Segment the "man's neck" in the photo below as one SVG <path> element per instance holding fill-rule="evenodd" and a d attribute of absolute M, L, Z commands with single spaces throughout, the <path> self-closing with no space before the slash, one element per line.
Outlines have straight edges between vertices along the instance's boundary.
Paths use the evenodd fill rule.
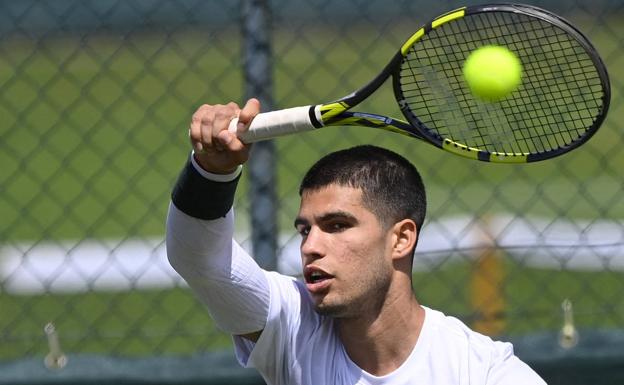
<path fill-rule="evenodd" d="M 400 298 L 385 304 L 380 312 L 370 317 L 344 318 L 336 320 L 341 340 L 350 359 L 362 369 L 371 374 L 378 376 L 390 373 L 402 365 L 412 352 L 415 346 L 421 331 L 425 316 L 425 311 L 418 303 L 412 294 L 409 298 Z"/>

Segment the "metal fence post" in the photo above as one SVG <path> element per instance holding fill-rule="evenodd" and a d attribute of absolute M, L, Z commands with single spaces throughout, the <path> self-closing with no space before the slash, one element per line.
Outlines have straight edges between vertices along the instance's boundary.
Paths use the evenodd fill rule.
<path fill-rule="evenodd" d="M 249 188 L 251 231 L 254 258 L 263 268 L 273 270 L 277 265 L 277 244 L 278 228 L 277 223 L 275 153 L 275 147 L 273 141 L 264 141 L 254 144 L 252 151 L 251 159 L 247 166 L 250 184 Z M 242 15 L 244 60 L 245 98 L 254 97 L 259 99 L 264 111 L 271 110 L 273 106 L 272 67 L 270 29 L 270 6 L 268 0 L 242 0 Z"/>

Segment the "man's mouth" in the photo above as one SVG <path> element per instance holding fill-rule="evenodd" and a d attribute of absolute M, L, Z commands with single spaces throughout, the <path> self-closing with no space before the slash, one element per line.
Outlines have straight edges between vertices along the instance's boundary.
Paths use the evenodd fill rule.
<path fill-rule="evenodd" d="M 327 273 L 320 269 L 313 267 L 306 267 L 304 274 L 306 285 L 309 291 L 314 294 L 327 289 L 333 276 Z"/>

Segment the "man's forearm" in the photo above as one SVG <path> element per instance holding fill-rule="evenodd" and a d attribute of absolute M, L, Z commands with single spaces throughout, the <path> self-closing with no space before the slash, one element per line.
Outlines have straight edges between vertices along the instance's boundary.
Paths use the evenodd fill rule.
<path fill-rule="evenodd" d="M 169 261 L 176 271 L 184 278 L 200 299 L 207 307 L 212 317 L 222 329 L 233 334 L 243 334 L 261 330 L 264 326 L 268 312 L 268 285 L 264 273 L 251 257 L 232 239 L 234 224 L 231 206 L 234 192 L 230 181 L 221 182 L 208 179 L 190 161 L 181 174 L 173 194 L 167 220 L 167 235 L 166 244 Z M 206 203 L 203 199 L 220 199 L 223 201 Z M 231 175 L 224 178 L 238 177 Z M 226 192 L 232 196 L 225 196 Z"/>

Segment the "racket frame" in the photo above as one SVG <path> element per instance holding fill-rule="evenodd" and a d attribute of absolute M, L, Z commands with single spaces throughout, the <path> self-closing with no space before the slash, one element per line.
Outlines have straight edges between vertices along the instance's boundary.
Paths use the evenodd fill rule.
<path fill-rule="evenodd" d="M 462 7 L 451 11 L 437 17 L 420 28 L 408 38 L 381 71 L 367 84 L 355 91 L 337 100 L 327 103 L 293 108 L 260 114 L 254 120 L 248 132 L 236 133 L 247 143 L 297 132 L 301 132 L 328 126 L 363 126 L 383 129 L 425 141 L 447 151 L 470 159 L 498 163 L 523 163 L 539 161 L 557 156 L 570 151 L 586 142 L 597 130 L 603 122 L 607 114 L 611 95 L 609 80 L 605 65 L 596 50 L 587 38 L 579 30 L 566 20 L 551 12 L 530 5 L 506 3 Z M 539 18 L 563 30 L 576 40 L 590 57 L 600 77 L 603 93 L 601 110 L 590 127 L 580 136 L 564 146 L 538 153 L 522 152 L 491 152 L 471 147 L 449 138 L 445 138 L 427 127 L 410 109 L 403 95 L 400 82 L 401 64 L 412 47 L 433 30 L 445 24 L 464 17 L 485 12 L 510 12 Z M 385 83 L 389 77 L 393 78 L 393 89 L 395 98 L 406 120 L 399 119 L 373 113 L 349 111 L 369 97 Z M 230 131 L 237 132 L 236 119 L 230 125 Z"/>

